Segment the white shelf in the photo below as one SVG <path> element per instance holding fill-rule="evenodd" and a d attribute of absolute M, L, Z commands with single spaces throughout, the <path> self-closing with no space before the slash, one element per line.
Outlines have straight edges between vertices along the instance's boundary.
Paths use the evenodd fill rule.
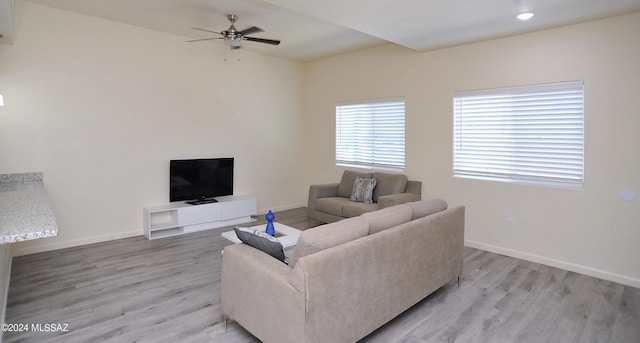
<path fill-rule="evenodd" d="M 215 198 L 219 202 L 199 205 L 191 205 L 184 202 L 177 202 L 159 206 L 143 208 L 144 235 L 149 239 L 155 239 L 179 235 L 222 227 L 247 223 L 255 221 L 251 216 L 257 214 L 257 202 L 255 198 L 250 196 L 225 196 Z"/>

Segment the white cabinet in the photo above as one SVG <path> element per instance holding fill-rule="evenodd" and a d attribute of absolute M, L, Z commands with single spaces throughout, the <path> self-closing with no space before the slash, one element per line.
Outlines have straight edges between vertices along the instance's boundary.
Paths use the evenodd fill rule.
<path fill-rule="evenodd" d="M 177 202 L 155 207 L 147 207 L 143 209 L 144 234 L 149 239 L 161 238 L 228 226 L 242 224 L 255 221 L 251 216 L 257 214 L 257 202 L 255 198 L 250 196 L 225 196 L 216 198 L 218 202 L 206 204 L 192 205 L 181 202 Z"/>

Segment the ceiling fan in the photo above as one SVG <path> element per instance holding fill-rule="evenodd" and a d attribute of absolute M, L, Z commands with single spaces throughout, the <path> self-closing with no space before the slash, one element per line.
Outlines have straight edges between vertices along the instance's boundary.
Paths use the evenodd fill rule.
<path fill-rule="evenodd" d="M 277 40 L 250 37 L 246 36 L 255 33 L 263 32 L 265 31 L 257 27 L 253 26 L 239 32 L 235 27 L 234 24 L 238 19 L 238 15 L 230 14 L 226 17 L 231 23 L 230 27 L 224 31 L 218 32 L 200 28 L 192 28 L 194 29 L 221 35 L 223 37 L 218 37 L 199 39 L 190 40 L 186 42 L 204 41 L 218 39 L 224 39 L 226 45 L 230 46 L 231 49 L 238 49 L 242 47 L 241 42 L 243 40 L 274 45 L 279 45 L 281 41 Z"/>

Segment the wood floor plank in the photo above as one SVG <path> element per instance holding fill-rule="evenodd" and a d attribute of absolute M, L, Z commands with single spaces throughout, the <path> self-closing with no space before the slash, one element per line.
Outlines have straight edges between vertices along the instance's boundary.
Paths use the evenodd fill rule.
<path fill-rule="evenodd" d="M 637 289 L 629 287 L 624 287 L 619 303 L 616 318 L 613 329 L 611 342 L 640 342 L 640 293 Z"/>
<path fill-rule="evenodd" d="M 69 323 L 69 332 L 41 332 L 5 333 L 3 342 L 179 342 L 254 343 L 259 341 L 235 322 L 230 321 L 225 332 L 220 306 L 221 249 L 232 243 L 219 236 L 226 228 L 150 241 L 143 236 L 18 257 L 13 262 L 6 318 L 6 323 Z M 451 342 L 640 342 L 640 289 L 467 247 L 464 251 L 464 266 L 460 287 L 455 281 L 446 285 L 365 338 L 361 342 L 410 343 Z M 301 229 L 309 226 L 305 208 L 276 212 L 277 221 Z M 261 215 L 253 225 L 261 225 L 267 222 Z"/>
<path fill-rule="evenodd" d="M 541 305 L 544 304 L 556 281 L 555 271 L 561 271 L 550 267 L 541 266 L 537 271 L 538 277 L 538 282 L 524 288 L 525 292 L 521 292 L 518 296 L 505 298 L 505 301 L 497 303 L 496 307 L 499 311 L 496 315 L 486 318 L 484 322 L 484 326 L 485 330 L 483 338 L 487 341 L 498 342 L 506 342 L 513 341 L 521 332 L 523 328 L 522 324 L 531 322 L 533 316 L 538 312 Z"/>

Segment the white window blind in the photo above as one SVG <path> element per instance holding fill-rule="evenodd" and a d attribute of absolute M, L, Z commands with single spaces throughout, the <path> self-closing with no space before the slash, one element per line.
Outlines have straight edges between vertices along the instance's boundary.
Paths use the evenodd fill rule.
<path fill-rule="evenodd" d="M 392 99 L 382 99 L 356 103 L 344 103 L 336 105 L 336 165 L 398 170 L 404 170 L 405 162 L 405 98 L 394 98 Z"/>
<path fill-rule="evenodd" d="M 584 89 L 582 81 L 465 92 L 454 93 L 454 176 L 551 185 L 579 188 L 583 187 L 584 181 Z"/>

